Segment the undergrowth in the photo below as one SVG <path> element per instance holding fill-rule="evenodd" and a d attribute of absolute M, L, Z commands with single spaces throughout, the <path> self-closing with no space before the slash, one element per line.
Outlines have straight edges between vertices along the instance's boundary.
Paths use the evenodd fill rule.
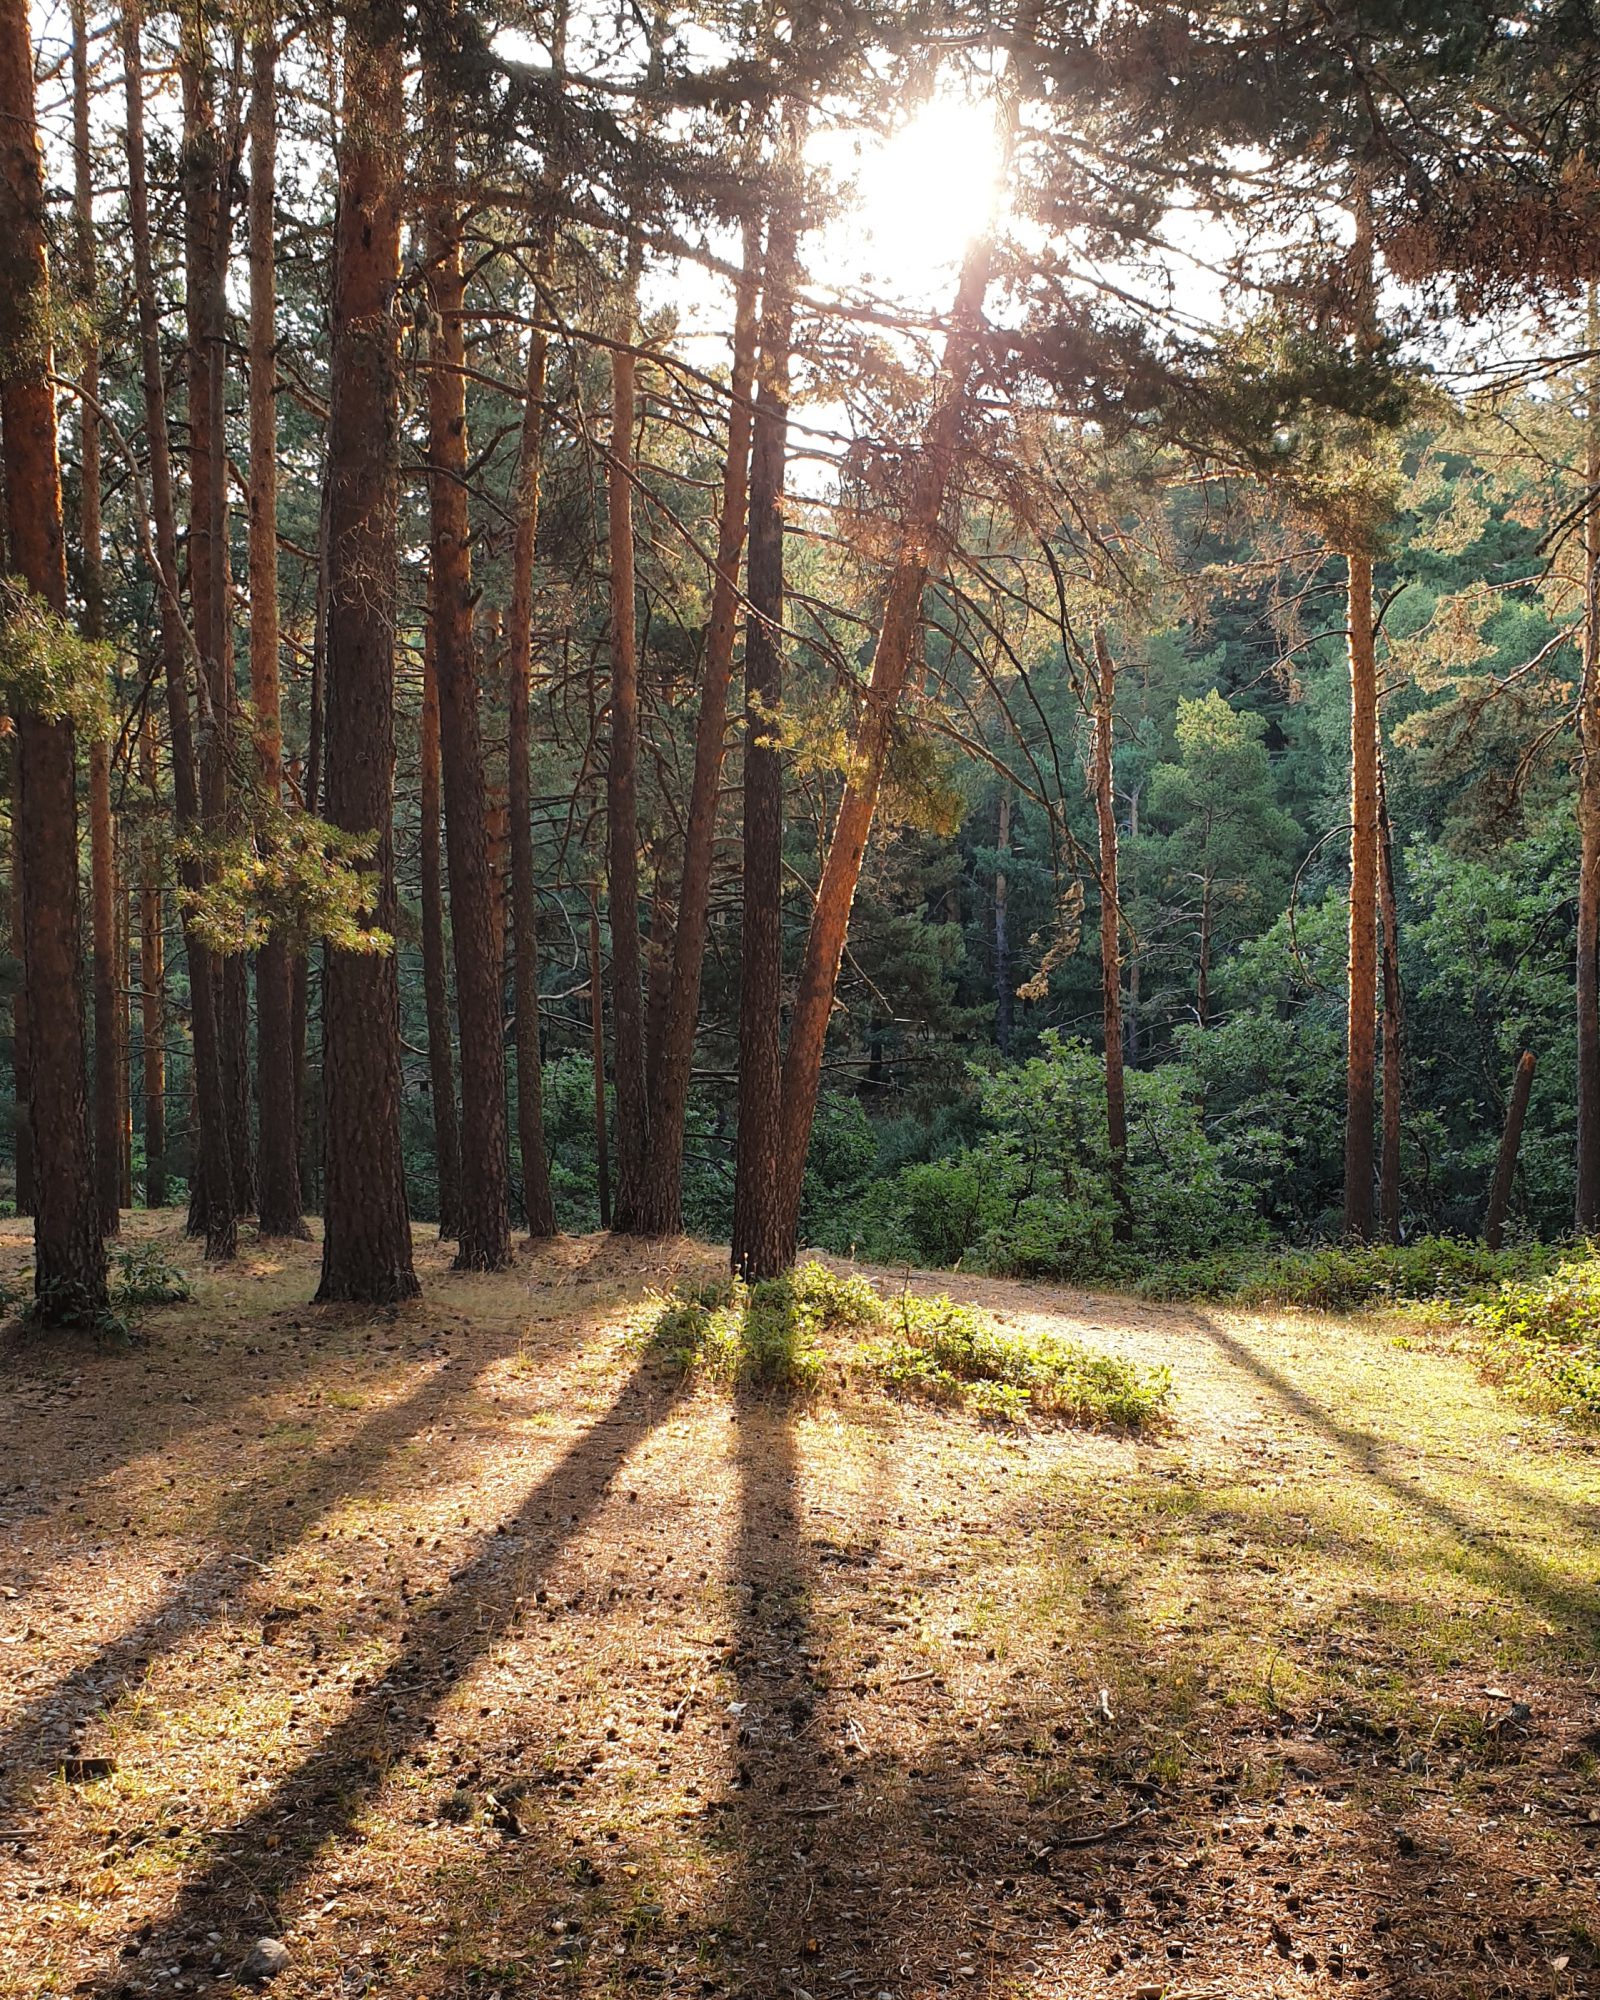
<path fill-rule="evenodd" d="M 1472 1306 L 1466 1316 L 1487 1372 L 1511 1392 L 1535 1404 L 1592 1421 L 1600 1421 L 1600 1260 L 1587 1251 L 1567 1257 L 1541 1277 L 1503 1282 L 1493 1296 Z"/>
<path fill-rule="evenodd" d="M 1141 1296 L 1163 1301 L 1211 1300 L 1250 1305 L 1277 1304 L 1332 1311 L 1436 1301 L 1467 1304 L 1489 1298 L 1501 1284 L 1538 1275 L 1549 1266 L 1553 1253 L 1538 1244 L 1493 1251 L 1470 1239 L 1428 1235 L 1400 1245 L 1331 1244 L 1301 1249 L 1256 1247 L 1155 1266 L 1136 1286 Z"/>
<path fill-rule="evenodd" d="M 1023 1334 L 943 1296 L 927 1299 L 904 1294 L 888 1301 L 860 1276 L 841 1277 L 812 1261 L 787 1276 L 750 1286 L 735 1277 L 659 1299 L 644 1336 L 650 1348 L 725 1385 L 808 1390 L 818 1385 L 831 1361 L 846 1378 L 871 1380 L 891 1391 L 964 1407 L 985 1416 L 1014 1421 L 1036 1414 L 1078 1423 L 1137 1429 L 1157 1421 L 1171 1396 L 1170 1374 L 1164 1369 L 1149 1370 L 1051 1336 Z"/>

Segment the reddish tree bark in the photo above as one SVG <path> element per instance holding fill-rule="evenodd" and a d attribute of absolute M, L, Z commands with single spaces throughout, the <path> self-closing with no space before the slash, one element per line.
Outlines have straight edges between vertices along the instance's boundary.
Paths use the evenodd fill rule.
<path fill-rule="evenodd" d="M 1382 947 L 1382 1112 L 1380 1173 L 1380 1217 L 1385 1241 L 1399 1243 L 1401 1230 L 1401 1154 L 1403 1087 L 1404 1011 L 1400 972 L 1397 895 L 1393 859 L 1392 830 L 1388 814 L 1384 767 L 1380 753 L 1378 798 L 1380 827 L 1379 894 Z"/>
<path fill-rule="evenodd" d="M 250 670 L 260 788 L 269 807 L 282 804 L 282 754 L 277 547 L 275 202 L 277 126 L 275 80 L 276 39 L 270 25 L 262 25 L 253 41 L 250 122 L 250 480 L 249 505 Z M 299 1177 L 298 1118 L 293 1039 L 291 965 L 287 940 L 276 932 L 260 947 L 256 958 L 258 1147 L 258 1209 L 260 1232 L 265 1237 L 307 1238 Z"/>
<path fill-rule="evenodd" d="M 1488 1249 L 1497 1250 L 1502 1246 L 1505 1222 L 1509 1209 L 1519 1149 L 1535 1071 L 1536 1059 L 1533 1051 L 1525 1051 L 1520 1058 L 1509 1101 L 1483 1228 L 1483 1239 Z"/>
<path fill-rule="evenodd" d="M 507 634 L 508 716 L 508 783 L 517 1083 L 518 1140 L 529 1237 L 540 1240 L 557 1234 L 543 1126 L 539 1007 L 538 906 L 532 827 L 531 770 L 531 708 L 533 585 L 540 509 L 548 346 L 546 333 L 536 327 L 530 331 L 525 374 L 517 517 L 512 557 L 512 582 Z M 541 278 L 547 277 L 550 261 L 547 253 L 540 265 Z"/>
<path fill-rule="evenodd" d="M 188 680 L 189 659 L 198 649 L 184 625 L 178 590 L 178 545 L 158 307 L 150 234 L 139 8 L 130 4 L 122 15 L 127 141 L 130 240 L 138 310 L 161 645 L 176 819 L 180 832 L 194 833 L 201 825 L 200 793 Z M 226 1187 L 232 1184 L 221 1063 L 218 991 L 211 955 L 187 912 L 182 925 L 189 978 L 198 1138 L 196 1181 Z M 232 1201 L 207 1203 L 201 1199 L 207 1259 L 230 1259 L 236 1252 L 236 1225 Z M 201 871 L 191 860 L 182 867 L 183 888 L 192 894 L 202 887 Z M 197 1214 L 191 1189 L 191 1220 Z"/>
<path fill-rule="evenodd" d="M 1103 625 L 1095 624 L 1092 636 L 1095 670 L 1093 785 L 1098 834 L 1102 1003 L 1107 1129 L 1113 1186 L 1119 1205 L 1119 1234 L 1129 1234 L 1125 1179 L 1127 1138 L 1122 1012 L 1118 845 L 1114 798 L 1114 719 L 1116 668 Z"/>
<path fill-rule="evenodd" d="M 641 1194 L 640 1225 L 648 1233 L 673 1234 L 682 1230 L 682 1153 L 708 923 L 719 795 L 725 752 L 728 696 L 739 608 L 739 568 L 747 522 L 757 328 L 758 231 L 746 224 L 742 273 L 736 288 L 728 426 L 715 568 L 696 723 L 695 759 L 686 824 L 676 919 L 657 1050 L 652 1063 L 648 1163 Z"/>
<path fill-rule="evenodd" d="M 456 1269 L 497 1270 L 512 1262 L 500 960 L 489 852 L 486 789 L 472 629 L 465 374 L 465 289 L 454 181 L 453 146 L 439 96 L 434 107 L 442 184 L 430 206 L 428 283 L 433 314 L 428 379 L 430 525 L 433 569 L 434 641 L 438 685 L 447 860 L 460 1039 L 461 1101 L 461 1195 Z"/>
<path fill-rule="evenodd" d="M 744 666 L 746 713 L 743 770 L 744 827 L 740 948 L 738 1113 L 732 1263 L 746 1277 L 759 1278 L 784 1267 L 775 1201 L 781 1138 L 781 1074 L 783 766 L 776 730 L 782 695 L 781 635 L 784 612 L 784 504 L 793 312 L 792 293 L 797 234 L 792 207 L 780 202 L 769 225 L 749 487 L 748 614 Z"/>
<path fill-rule="evenodd" d="M 161 860 L 158 840 L 152 828 L 142 835 L 140 862 L 140 976 L 145 1155 L 145 1203 L 151 1209 L 163 1208 L 167 1202 L 165 1082 L 165 979 Z M 159 796 L 159 775 L 154 720 L 147 708 L 140 729 L 141 779 L 153 811 Z"/>
<path fill-rule="evenodd" d="M 915 470 L 850 758 L 850 769 L 823 869 L 796 989 L 782 1076 L 782 1124 L 775 1180 L 760 1196 L 759 1218 L 747 1239 L 743 1269 L 761 1278 L 787 1269 L 795 1255 L 803 1178 L 820 1081 L 825 1044 L 852 906 L 894 726 L 895 711 L 916 649 L 924 588 L 941 560 L 941 525 L 958 459 L 977 356 L 993 245 L 987 236 L 973 245 L 964 261 L 929 424 Z"/>
<path fill-rule="evenodd" d="M 396 300 L 403 180 L 404 119 L 402 54 L 376 9 L 358 5 L 347 15 L 343 136 L 334 259 L 329 436 L 328 643 L 326 706 L 326 816 L 335 826 L 377 837 L 370 879 L 373 919 L 391 933 L 396 910 L 392 837 L 394 734 L 393 702 L 399 414 Z M 330 944 L 326 954 L 323 1009 L 326 1174 L 324 1248 L 318 1300 L 390 1303 L 416 1295 L 401 1143 L 398 983 L 395 955 L 344 951 Z"/>
<path fill-rule="evenodd" d="M 460 1225 L 460 1159 L 446 949 L 443 918 L 439 714 L 431 615 L 424 638 L 424 667 L 419 750 L 421 920 L 425 1003 L 438 1199 L 438 1234 L 443 1241 L 456 1238 Z"/>
<path fill-rule="evenodd" d="M 610 726 L 607 765 L 607 862 L 611 955 L 612 1026 L 617 1158 L 617 1184 L 612 1226 L 627 1234 L 643 1229 L 649 1137 L 639 916 L 637 794 L 638 736 L 638 678 L 633 521 L 634 429 L 636 414 L 636 371 L 633 353 L 619 344 L 611 358 L 612 402 L 608 478 L 610 661 Z M 631 278 L 624 341 L 635 337 Z"/>
<path fill-rule="evenodd" d="M 1577 1045 L 1575 1226 L 1582 1235 L 1600 1234 L 1600 361 L 1590 364 L 1586 418 L 1584 537 L 1585 599 L 1581 679 L 1577 705 L 1576 809 L 1579 837 L 1579 861 L 1575 960 L 1575 1002 Z M 1588 339 L 1591 351 L 1600 355 L 1600 306 L 1594 287 L 1589 288 Z"/>
<path fill-rule="evenodd" d="M 40 1317 L 56 1323 L 89 1321 L 106 1305 L 107 1293 L 87 1120 L 85 1022 L 79 978 L 79 905 L 74 732 L 70 722 L 20 704 L 17 711 L 18 805 L 14 836 L 22 858 L 24 955 L 30 1039 L 30 1109 L 35 1145 L 35 1299 Z M 43 169 L 35 119 L 32 45 L 26 0 L 0 0 L 0 409 L 9 567 L 58 619 L 67 613 L 67 580 L 54 397 Z"/>
<path fill-rule="evenodd" d="M 1348 932 L 1347 1090 L 1343 1231 L 1348 1236 L 1365 1241 L 1374 1235 L 1374 1132 L 1377 980 L 1378 871 L 1378 734 L 1375 629 L 1371 556 L 1357 551 L 1347 556 L 1351 722 L 1351 815 L 1349 923 Z"/>

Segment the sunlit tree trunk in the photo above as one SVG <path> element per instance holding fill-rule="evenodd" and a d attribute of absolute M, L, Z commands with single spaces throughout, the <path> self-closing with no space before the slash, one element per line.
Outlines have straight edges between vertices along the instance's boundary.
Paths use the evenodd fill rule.
<path fill-rule="evenodd" d="M 781 1032 L 784 779 L 778 720 L 783 688 L 782 632 L 785 603 L 785 495 L 793 315 L 792 292 L 798 237 L 792 197 L 776 203 L 768 229 L 749 489 L 748 612 L 744 660 L 745 702 L 737 1149 L 732 1245 L 732 1266 L 748 1278 L 760 1278 L 786 1267 L 778 1191 L 783 1110 Z"/>
<path fill-rule="evenodd" d="M 609 1148 L 605 1073 L 604 988 L 601 931 L 597 895 L 591 888 L 589 925 L 590 1019 L 599 1224 L 602 1230 L 611 1228 L 611 1211 Z"/>
<path fill-rule="evenodd" d="M 916 648 L 925 586 L 941 561 L 942 524 L 967 419 L 992 252 L 991 241 L 983 237 L 965 257 L 929 425 L 916 464 L 897 557 L 891 572 L 862 710 L 851 746 L 850 773 L 837 812 L 797 983 L 782 1077 L 782 1125 L 776 1178 L 742 1268 L 752 1277 L 769 1276 L 788 1267 L 795 1254 L 804 1171 L 819 1088 L 826 1036 L 853 903 L 894 726 L 896 710 Z"/>
<path fill-rule="evenodd" d="M 250 426 L 249 555 L 251 696 L 255 716 L 258 781 L 268 808 L 282 804 L 282 736 L 279 656 L 275 217 L 277 123 L 275 75 L 276 39 L 266 20 L 254 32 L 251 55 L 249 255 L 250 290 L 249 421 Z M 273 932 L 256 956 L 258 1151 L 258 1210 L 263 1237 L 308 1237 L 300 1190 L 290 954 L 282 932 Z"/>
<path fill-rule="evenodd" d="M 729 413 L 715 569 L 696 724 L 694 768 L 685 831 L 677 913 L 658 1052 L 651 1073 L 650 1154 L 640 1225 L 653 1233 L 672 1234 L 682 1229 L 682 1154 L 715 856 L 718 799 L 724 762 L 728 697 L 739 608 L 738 584 L 748 505 L 757 324 L 758 229 L 745 225 L 742 273 L 736 288 Z"/>
<path fill-rule="evenodd" d="M 1347 1080 L 1344 1199 L 1344 1234 L 1364 1241 L 1374 1234 L 1373 1210 L 1378 898 L 1378 718 L 1372 558 L 1354 551 L 1347 556 L 1351 735 L 1351 817 L 1348 949 Z"/>
<path fill-rule="evenodd" d="M 548 345 L 547 335 L 537 326 L 530 331 L 525 373 L 517 513 L 512 555 L 512 581 L 507 633 L 508 715 L 508 786 L 517 1084 L 518 1141 L 529 1237 L 542 1240 L 557 1232 L 543 1127 L 538 945 L 538 907 L 532 823 L 531 768 L 531 699 L 534 578 L 541 493 Z M 547 279 L 552 261 L 547 253 L 541 260 L 540 276 Z M 543 311 L 543 288 L 536 295 L 536 310 Z"/>
<path fill-rule="evenodd" d="M 440 180 L 428 220 L 428 279 L 432 311 L 428 378 L 429 476 L 435 655 L 439 700 L 446 848 L 459 1027 L 461 1091 L 461 1193 L 456 1269 L 497 1271 L 511 1262 L 504 1047 L 500 974 L 501 942 L 497 935 L 472 622 L 465 365 L 465 291 L 455 187 L 453 143 L 441 92 L 432 98 L 436 167 Z"/>
<path fill-rule="evenodd" d="M 29 1216 L 34 1212 L 35 1182 L 29 1074 L 29 1033 L 25 965 L 23 857 L 18 832 L 21 816 L 20 768 L 14 757 L 11 802 L 11 846 L 10 946 L 13 959 L 25 969 L 12 1000 L 13 1060 L 13 1087 L 16 1127 L 14 1146 L 16 1214 Z"/>
<path fill-rule="evenodd" d="M 397 906 L 393 873 L 394 653 L 397 547 L 399 394 L 396 304 L 404 164 L 403 58 L 388 12 L 361 5 L 348 14 L 345 45 L 345 120 L 335 241 L 330 368 L 326 817 L 336 826 L 377 837 L 369 877 L 373 920 L 392 934 Z M 417 1294 L 403 1176 L 397 967 L 394 953 L 347 952 L 330 944 L 326 952 L 323 1009 L 326 1186 L 320 1299 L 391 1303 Z"/>
<path fill-rule="evenodd" d="M 1125 1173 L 1127 1140 L 1122 1013 L 1118 847 L 1114 794 L 1114 723 L 1116 668 L 1103 627 L 1096 623 L 1092 636 L 1095 670 L 1093 785 L 1098 835 L 1102 1009 L 1107 1125 L 1113 1185 L 1121 1209 L 1120 1231 L 1127 1234 Z"/>
<path fill-rule="evenodd" d="M 138 311 L 152 519 L 155 535 L 158 609 L 176 823 L 182 834 L 198 832 L 202 816 L 188 676 L 192 636 L 185 630 L 178 590 L 178 545 L 157 295 L 151 248 L 144 123 L 143 74 L 138 7 L 129 6 L 122 18 L 127 135 L 129 227 Z M 225 1188 L 231 1185 L 214 962 L 190 915 L 185 914 L 183 929 L 189 983 L 198 1138 L 196 1178 L 202 1191 L 198 1212 L 205 1230 L 207 1259 L 231 1259 L 237 1247 L 233 1202 L 206 1203 L 202 1193 L 208 1181 Z M 192 894 L 201 887 L 201 873 L 193 861 L 183 864 L 183 887 Z"/>
<path fill-rule="evenodd" d="M 46 1321 L 86 1322 L 105 1307 L 107 1292 L 87 1116 L 85 1021 L 79 977 L 79 902 L 74 731 L 70 722 L 19 704 L 15 718 L 19 780 L 14 838 L 22 856 L 24 963 L 29 1018 L 30 1107 L 35 1145 L 34 1285 L 37 1310 Z M 51 309 L 43 167 L 35 120 L 33 56 L 27 0 L 0 0 L 0 408 L 9 567 L 58 619 L 67 612 L 67 579 L 50 337 Z"/>
<path fill-rule="evenodd" d="M 460 1143 L 456 1104 L 446 943 L 444 934 L 439 713 L 431 613 L 424 636 L 424 674 L 419 736 L 419 858 L 423 973 L 438 1204 L 438 1232 L 441 1240 L 454 1240 L 460 1229 Z"/>

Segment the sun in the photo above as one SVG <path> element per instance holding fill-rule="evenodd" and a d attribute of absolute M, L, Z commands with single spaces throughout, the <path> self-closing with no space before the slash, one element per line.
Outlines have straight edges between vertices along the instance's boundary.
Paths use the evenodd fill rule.
<path fill-rule="evenodd" d="M 1001 161 L 993 103 L 950 94 L 930 98 L 897 132 L 852 163 L 853 206 L 828 247 L 850 277 L 894 298 L 921 299 L 959 264 L 969 243 L 992 223 Z"/>

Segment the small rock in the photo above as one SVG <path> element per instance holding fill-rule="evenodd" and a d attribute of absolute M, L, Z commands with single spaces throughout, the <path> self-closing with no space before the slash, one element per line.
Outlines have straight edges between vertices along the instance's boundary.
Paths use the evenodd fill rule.
<path fill-rule="evenodd" d="M 257 1940 L 241 1966 L 238 1976 L 241 1981 L 256 1984 L 265 1984 L 283 1973 L 289 1967 L 290 1955 L 285 1945 L 278 1939 L 264 1937 Z"/>

